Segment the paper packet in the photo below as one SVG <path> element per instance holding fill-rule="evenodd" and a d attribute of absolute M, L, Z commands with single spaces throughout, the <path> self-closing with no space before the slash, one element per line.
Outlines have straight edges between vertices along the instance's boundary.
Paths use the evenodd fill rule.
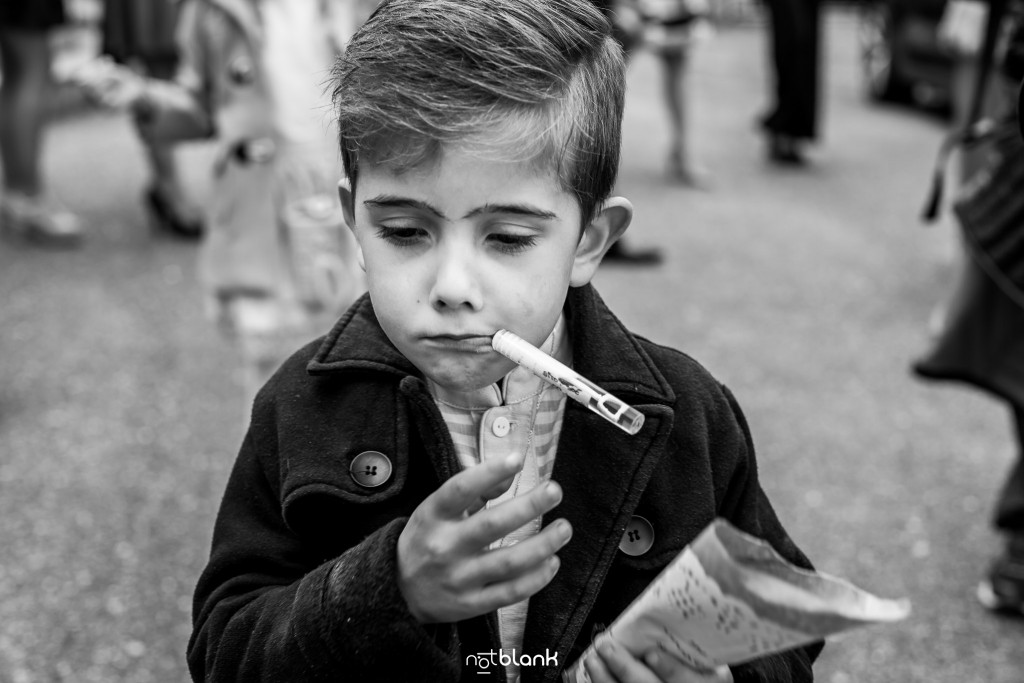
<path fill-rule="evenodd" d="M 860 589 L 843 579 L 799 568 L 786 561 L 767 542 L 741 532 L 723 519 L 717 519 L 675 558 L 637 599 L 597 639 L 611 638 L 638 658 L 654 647 L 702 671 L 740 663 L 818 641 L 847 630 L 876 623 L 896 622 L 910 615 L 910 601 L 884 599 Z M 566 683 L 589 683 L 590 678 L 581 662 L 593 651 L 593 646 L 562 676 Z"/>

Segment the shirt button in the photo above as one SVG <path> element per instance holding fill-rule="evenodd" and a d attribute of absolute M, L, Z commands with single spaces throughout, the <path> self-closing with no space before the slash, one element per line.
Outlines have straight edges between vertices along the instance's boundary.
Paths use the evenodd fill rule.
<path fill-rule="evenodd" d="M 492 433 L 499 438 L 508 435 L 511 427 L 509 419 L 502 416 L 495 419 L 492 425 Z"/>
<path fill-rule="evenodd" d="M 640 516 L 633 516 L 626 528 L 618 548 L 624 553 L 630 556 L 639 556 L 649 551 L 654 542 L 654 529 L 648 520 Z"/>
<path fill-rule="evenodd" d="M 365 451 L 356 456 L 350 463 L 350 474 L 354 481 L 361 486 L 368 488 L 374 488 L 380 486 L 388 481 L 392 473 L 392 462 L 383 454 L 376 451 Z"/>

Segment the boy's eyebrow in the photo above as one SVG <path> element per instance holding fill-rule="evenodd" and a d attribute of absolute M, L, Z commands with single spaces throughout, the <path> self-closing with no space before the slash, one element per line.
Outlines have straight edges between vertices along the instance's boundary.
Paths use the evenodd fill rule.
<path fill-rule="evenodd" d="M 371 208 L 411 208 L 428 212 L 441 219 L 445 219 L 446 216 L 428 203 L 415 199 L 393 195 L 381 195 L 364 201 L 364 205 Z"/>
<path fill-rule="evenodd" d="M 470 211 L 464 218 L 472 218 L 484 214 L 506 214 L 526 216 L 547 220 L 557 219 L 556 213 L 527 204 L 486 204 Z M 393 195 L 380 195 L 363 202 L 365 206 L 373 208 L 411 208 L 427 212 L 440 219 L 447 219 L 444 214 L 431 205 L 421 200 Z"/>
<path fill-rule="evenodd" d="M 483 214 L 490 213 L 519 215 L 549 220 L 556 219 L 558 215 L 553 212 L 541 209 L 528 204 L 486 204 L 473 210 L 464 217 L 469 218 Z"/>

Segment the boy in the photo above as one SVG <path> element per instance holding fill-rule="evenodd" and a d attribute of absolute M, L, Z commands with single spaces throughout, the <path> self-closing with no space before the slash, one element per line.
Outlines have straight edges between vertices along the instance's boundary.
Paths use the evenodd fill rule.
<path fill-rule="evenodd" d="M 617 170 L 625 68 L 605 18 L 585 0 L 394 0 L 383 4 L 357 32 L 337 66 L 335 93 L 343 161 L 349 182 L 340 193 L 370 288 L 325 339 L 298 352 L 261 391 L 217 520 L 211 559 L 197 586 L 189 664 L 196 681 L 478 681 L 494 667 L 495 680 L 554 681 L 679 551 L 717 515 L 769 541 L 791 561 L 810 566 L 783 530 L 758 483 L 749 432 L 732 395 L 686 355 L 633 336 L 614 318 L 589 284 L 604 253 L 626 228 L 633 212 L 627 200 L 610 196 Z M 627 435 L 489 349 L 491 334 L 506 327 L 644 412 L 647 421 L 636 437 Z M 609 644 L 585 664 L 595 681 L 809 681 L 816 646 L 717 672 L 696 672 L 653 652 L 639 660 Z"/>

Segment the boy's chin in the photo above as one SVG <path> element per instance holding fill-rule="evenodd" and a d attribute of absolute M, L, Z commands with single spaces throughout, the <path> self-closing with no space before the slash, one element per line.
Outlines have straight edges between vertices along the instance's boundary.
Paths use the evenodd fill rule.
<path fill-rule="evenodd" d="M 429 379 L 442 388 L 449 391 L 464 393 L 471 393 L 492 385 L 498 382 L 516 366 L 510 360 L 498 365 L 489 364 L 487 368 L 448 368 L 443 371 L 428 373 Z"/>

